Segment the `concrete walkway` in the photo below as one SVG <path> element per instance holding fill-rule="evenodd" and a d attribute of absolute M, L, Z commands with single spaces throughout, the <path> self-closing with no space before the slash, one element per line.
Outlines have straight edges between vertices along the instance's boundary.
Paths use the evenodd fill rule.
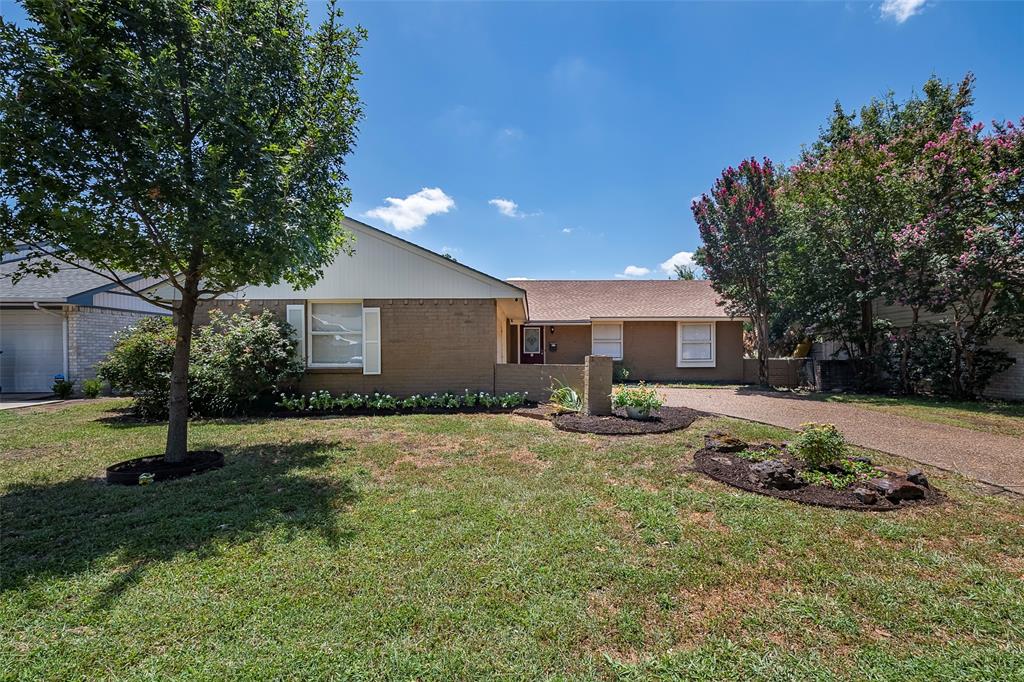
<path fill-rule="evenodd" d="M 0 410 L 4 410 L 43 405 L 59 402 L 60 401 L 52 398 L 52 393 L 39 393 L 35 394 L 17 393 L 0 393 Z"/>
<path fill-rule="evenodd" d="M 1024 439 L 933 423 L 836 402 L 825 402 L 792 394 L 759 392 L 743 389 L 699 389 L 661 388 L 668 404 L 795 429 L 807 421 L 834 423 L 851 443 L 892 454 L 959 474 L 986 483 L 1024 494 Z"/>

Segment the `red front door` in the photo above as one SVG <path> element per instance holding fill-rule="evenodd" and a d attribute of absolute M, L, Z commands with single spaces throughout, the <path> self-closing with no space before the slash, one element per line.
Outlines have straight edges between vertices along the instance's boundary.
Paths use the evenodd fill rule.
<path fill-rule="evenodd" d="M 521 326 L 520 347 L 520 364 L 544 364 L 544 330 L 542 326 Z"/>

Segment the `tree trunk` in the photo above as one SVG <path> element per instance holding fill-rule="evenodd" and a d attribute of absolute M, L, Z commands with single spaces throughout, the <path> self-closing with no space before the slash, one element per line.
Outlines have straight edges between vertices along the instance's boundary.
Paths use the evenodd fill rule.
<path fill-rule="evenodd" d="M 164 459 L 169 462 L 181 462 L 185 460 L 187 452 L 187 434 L 189 414 L 188 392 L 187 383 L 194 318 L 198 300 L 197 284 L 188 277 L 181 301 L 174 314 L 176 330 L 175 348 L 170 382 L 168 431 Z"/>
<path fill-rule="evenodd" d="M 916 333 L 919 316 L 919 307 L 912 305 L 912 319 L 910 327 L 902 332 L 902 344 L 900 362 L 900 390 L 903 395 L 910 395 L 913 391 L 910 383 L 909 372 L 909 358 L 911 345 L 916 337 Z"/>
<path fill-rule="evenodd" d="M 765 387 L 769 386 L 769 356 L 768 329 L 768 324 L 767 319 L 758 319 L 755 327 L 757 339 L 759 370 L 759 384 Z"/>

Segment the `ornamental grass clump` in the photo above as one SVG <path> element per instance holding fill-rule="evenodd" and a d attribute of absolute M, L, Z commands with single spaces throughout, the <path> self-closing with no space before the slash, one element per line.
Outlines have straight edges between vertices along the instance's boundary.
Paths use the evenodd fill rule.
<path fill-rule="evenodd" d="M 793 449 L 795 453 L 809 468 L 821 468 L 833 463 L 844 455 L 846 450 L 846 441 L 835 425 L 810 422 L 801 425 L 801 430 L 793 443 Z"/>
<path fill-rule="evenodd" d="M 555 379 L 551 389 L 550 403 L 554 406 L 555 410 L 560 413 L 573 412 L 580 412 L 583 407 L 583 401 L 581 395 L 573 388 L 562 383 Z"/>

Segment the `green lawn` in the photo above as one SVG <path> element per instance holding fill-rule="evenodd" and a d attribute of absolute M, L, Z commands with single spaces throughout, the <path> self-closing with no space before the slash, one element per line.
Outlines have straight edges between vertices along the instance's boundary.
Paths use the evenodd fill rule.
<path fill-rule="evenodd" d="M 876 395 L 848 394 L 811 394 L 829 401 L 849 403 L 866 408 L 905 416 L 931 422 L 946 424 L 981 431 L 996 433 L 1024 438 L 1024 403 L 1016 403 L 981 401 L 958 401 L 924 397 L 897 397 Z"/>
<path fill-rule="evenodd" d="M 164 427 L 120 422 L 108 411 L 122 401 L 77 402 L 54 411 L 0 412 L 0 679 L 532 679 L 1024 680 L 1024 502 L 982 494 L 968 481 L 933 473 L 932 479 L 952 497 L 947 506 L 874 516 L 806 507 L 729 489 L 691 472 L 691 455 L 704 431 L 720 426 L 746 438 L 786 437 L 781 430 L 736 421 L 706 420 L 681 433 L 614 440 L 559 432 L 540 422 L 506 416 L 423 416 L 204 422 L 193 425 L 192 447 L 222 449 L 228 466 L 196 478 L 138 488 L 108 487 L 96 480 L 105 465 L 160 449 Z"/>

